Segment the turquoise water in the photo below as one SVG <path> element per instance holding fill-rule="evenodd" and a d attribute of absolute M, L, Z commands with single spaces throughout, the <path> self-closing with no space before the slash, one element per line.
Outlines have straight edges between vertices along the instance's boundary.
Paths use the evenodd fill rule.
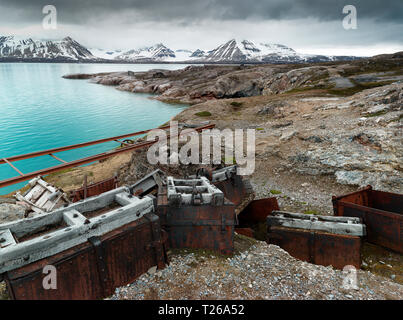
<path fill-rule="evenodd" d="M 137 94 L 119 91 L 112 87 L 89 83 L 87 80 L 74 80 L 62 79 L 63 75 L 73 73 L 90 73 L 114 71 L 143 71 L 155 68 L 168 69 L 179 69 L 187 65 L 138 65 L 96 64 L 62 64 L 0 63 L 0 158 L 16 155 L 129 133 L 156 127 L 164 123 L 184 109 L 184 105 L 167 104 L 149 99 L 147 94 Z M 57 153 L 62 160 L 70 161 L 112 149 L 118 145 L 115 141 L 110 143 Z M 49 156 L 43 156 L 38 158 L 12 162 L 18 169 L 25 173 L 60 164 L 61 163 Z M 19 175 L 8 164 L 0 164 L 0 180 Z M 17 185 L 0 189 L 0 194 L 7 194 L 26 184 L 22 183 Z"/>

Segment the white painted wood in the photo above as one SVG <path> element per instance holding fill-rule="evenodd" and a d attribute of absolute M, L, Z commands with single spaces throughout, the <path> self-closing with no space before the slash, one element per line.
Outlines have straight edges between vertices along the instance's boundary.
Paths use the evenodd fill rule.
<path fill-rule="evenodd" d="M 366 229 L 365 225 L 361 223 L 359 218 L 345 217 L 318 216 L 277 211 L 273 211 L 271 215 L 267 217 L 267 226 L 280 226 L 292 228 L 316 231 L 322 231 L 335 234 L 355 236 L 366 236 Z"/>
<path fill-rule="evenodd" d="M 86 220 L 87 220 L 85 216 L 83 215 L 78 211 L 74 209 L 70 210 L 63 213 L 63 218 L 66 223 L 70 226 L 79 225 L 84 224 Z"/>
<path fill-rule="evenodd" d="M 237 171 L 237 167 L 236 165 L 232 165 L 234 166 L 225 167 L 221 169 L 217 170 L 215 170 L 212 174 L 212 182 L 218 182 L 227 180 L 230 177 L 236 175 Z"/>
<path fill-rule="evenodd" d="M 26 241 L 21 243 L 16 243 L 4 248 L 0 248 L 0 273 L 15 269 L 41 259 L 51 256 L 80 244 L 86 242 L 88 238 L 95 236 L 100 236 L 113 230 L 139 219 L 144 215 L 154 211 L 153 201 L 151 197 L 145 197 L 141 199 L 134 197 L 129 197 L 125 198 L 121 193 L 122 189 L 128 191 L 126 188 L 120 188 L 120 194 L 114 190 L 105 194 L 84 200 L 81 204 L 77 203 L 57 211 L 51 214 L 46 214 L 35 219 L 27 226 L 21 227 L 22 220 L 19 225 L 12 225 L 13 229 L 18 231 L 22 234 L 26 234 L 27 229 L 33 230 L 38 228 L 38 225 L 45 226 L 57 222 L 64 218 L 69 225 L 69 227 L 46 234 Z M 113 202 L 118 199 L 130 199 L 130 203 L 122 207 L 93 218 L 89 219 L 89 223 L 83 224 L 84 216 L 80 215 L 81 210 L 86 210 L 94 207 L 94 204 L 101 208 L 110 203 L 110 196 Z M 78 218 L 73 216 L 78 213 Z M 78 219 L 76 223 L 74 219 Z"/>
<path fill-rule="evenodd" d="M 217 205 L 223 204 L 224 200 L 224 196 L 223 192 L 213 185 L 210 182 L 206 177 L 202 177 L 195 179 L 175 179 L 172 177 L 167 177 L 167 194 L 168 200 L 175 199 L 181 203 L 188 205 L 192 203 L 193 194 L 188 192 L 192 191 L 194 187 L 198 193 L 199 191 L 202 198 L 203 204 L 211 204 L 214 198 Z"/>
<path fill-rule="evenodd" d="M 5 229 L 7 230 L 0 231 L 0 248 L 4 248 L 14 244 L 16 244 L 16 242 L 10 230 L 9 229 Z"/>
<path fill-rule="evenodd" d="M 30 205 L 31 209 L 35 212 L 39 214 L 43 214 L 45 212 L 49 212 L 62 206 L 67 203 L 71 203 L 68 199 L 66 194 L 61 191 L 50 184 L 41 179 L 41 177 L 33 178 L 29 183 L 31 189 L 26 192 L 24 196 L 19 193 L 15 194 L 17 199 L 26 203 Z"/>

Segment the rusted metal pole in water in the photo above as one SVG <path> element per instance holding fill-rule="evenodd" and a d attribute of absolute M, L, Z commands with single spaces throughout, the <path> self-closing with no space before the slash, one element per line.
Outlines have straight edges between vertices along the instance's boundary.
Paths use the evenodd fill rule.
<path fill-rule="evenodd" d="M 106 159 L 114 156 L 118 154 L 150 146 L 159 140 L 151 140 L 153 141 L 140 142 L 132 145 L 102 153 L 65 163 L 55 166 L 25 174 L 20 176 L 7 179 L 0 181 L 0 188 L 8 186 L 28 180 L 38 176 L 45 175 L 63 170 Z M 113 137 L 99 140 L 66 147 L 56 148 L 60 151 L 55 151 L 56 149 L 47 150 L 19 156 L 7 158 L 8 161 L 15 161 L 25 159 L 37 157 L 43 155 L 47 155 L 50 153 L 64 151 L 101 143 L 112 141 L 118 137 Z M 215 124 L 211 124 L 195 128 L 194 130 L 199 131 L 210 129 L 215 127 Z M 125 135 L 126 137 L 146 133 L 154 129 L 138 132 L 134 134 Z M 169 126 L 158 128 L 159 129 L 168 129 Z M 169 139 L 171 135 L 167 135 L 167 139 Z M 0 164 L 5 162 L 0 161 Z"/>
<path fill-rule="evenodd" d="M 55 153 L 84 147 L 116 140 L 128 137 L 131 137 L 144 134 L 156 129 L 162 129 L 162 130 L 171 128 L 169 126 L 163 126 L 163 127 L 146 130 L 127 134 L 118 136 L 91 141 L 72 145 L 44 150 L 16 156 L 8 157 L 4 159 L 0 159 L 0 164 L 6 163 L 7 161 L 11 162 L 16 161 L 37 157 L 44 155 L 49 155 L 54 156 L 51 154 Z"/>

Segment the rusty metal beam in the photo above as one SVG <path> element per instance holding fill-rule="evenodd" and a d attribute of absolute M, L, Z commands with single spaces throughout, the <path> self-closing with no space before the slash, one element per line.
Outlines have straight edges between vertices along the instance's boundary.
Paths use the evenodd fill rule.
<path fill-rule="evenodd" d="M 0 181 L 0 188 L 8 186 L 28 180 L 38 176 L 45 175 L 56 172 L 66 169 L 80 166 L 86 164 L 98 161 L 109 158 L 121 153 L 131 151 L 149 146 L 157 142 L 159 140 L 151 140 L 153 141 L 142 142 L 125 147 L 98 154 L 84 158 L 65 163 L 52 167 L 51 167 L 26 174 L 23 174 L 19 177 L 15 177 L 7 179 Z M 213 128 L 216 126 L 212 124 L 199 127 L 194 130 L 201 131 Z M 114 140 L 112 137 L 107 139 L 102 139 L 106 142 Z M 86 143 L 82 143 L 83 147 L 89 145 Z M 171 135 L 167 135 L 167 139 L 169 139 Z M 11 159 L 7 158 L 7 162 Z M 36 157 L 42 155 L 42 154 L 35 156 Z M 152 130 L 143 131 L 148 132 Z M 48 152 L 45 154 L 49 154 L 49 150 Z"/>
<path fill-rule="evenodd" d="M 63 163 L 67 163 L 67 162 L 63 160 L 51 153 L 49 155 L 55 159 Z"/>
<path fill-rule="evenodd" d="M 118 136 L 91 141 L 72 145 L 61 147 L 40 151 L 35 152 L 21 155 L 9 157 L 6 159 L 10 162 L 18 161 L 50 154 L 84 147 L 116 140 L 119 139 L 145 134 L 153 130 L 158 129 L 169 129 L 171 126 L 165 126 L 163 127 L 157 128 L 136 132 Z M 6 163 L 5 159 L 0 159 L 0 164 Z"/>
<path fill-rule="evenodd" d="M 122 141 L 116 140 L 113 141 L 120 143 L 122 145 L 129 146 L 134 144 L 130 144 Z"/>
<path fill-rule="evenodd" d="M 22 176 L 24 175 L 23 173 L 10 162 L 7 160 L 9 159 L 3 158 L 4 162 L 8 164 L 9 165 Z"/>

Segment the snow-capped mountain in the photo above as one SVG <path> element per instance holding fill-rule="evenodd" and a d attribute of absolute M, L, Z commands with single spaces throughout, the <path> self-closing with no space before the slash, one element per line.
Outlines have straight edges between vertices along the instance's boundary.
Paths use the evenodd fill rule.
<path fill-rule="evenodd" d="M 226 43 L 221 45 L 215 49 L 208 52 L 204 59 L 205 61 L 212 62 L 256 62 L 281 63 L 317 62 L 339 60 L 348 60 L 354 57 L 332 57 L 317 55 L 312 55 L 300 54 L 291 48 L 281 44 L 274 44 L 260 43 L 256 44 L 248 40 L 244 40 L 238 43 L 234 38 Z"/>
<path fill-rule="evenodd" d="M 33 60 L 41 59 L 61 61 L 74 60 L 74 61 L 87 60 L 96 60 L 97 58 L 87 49 L 76 41 L 69 37 L 57 41 L 41 40 L 35 40 L 31 38 L 24 38 L 12 36 L 0 36 L 0 59 L 10 59 Z"/>
<path fill-rule="evenodd" d="M 205 51 L 198 49 L 194 51 L 190 56 L 190 58 L 204 58 L 206 54 Z"/>
<path fill-rule="evenodd" d="M 146 47 L 138 49 L 133 49 L 123 53 L 115 58 L 116 60 L 137 61 L 160 61 L 166 60 L 170 58 L 174 59 L 176 57 L 174 51 L 168 48 L 161 43 L 150 47 Z"/>
<path fill-rule="evenodd" d="M 115 57 L 116 60 L 135 62 L 158 62 L 217 63 L 229 63 L 236 62 L 240 63 L 251 62 L 284 63 L 321 62 L 340 60 L 350 60 L 355 57 L 331 57 L 319 55 L 309 55 L 297 53 L 294 49 L 281 44 L 257 43 L 247 40 L 238 41 L 233 39 L 209 51 L 204 51 L 200 49 L 193 51 L 185 49 L 174 50 L 160 43 L 154 46 L 140 49 L 133 49 Z"/>
<path fill-rule="evenodd" d="M 31 61 L 45 60 L 48 61 L 76 61 L 101 62 L 106 60 L 120 62 L 153 62 L 157 63 L 162 62 L 207 63 L 243 63 L 247 62 L 252 63 L 290 63 L 313 62 L 322 62 L 340 60 L 349 60 L 356 59 L 356 57 L 344 57 L 300 54 L 291 48 L 281 44 L 255 43 L 249 40 L 238 41 L 233 39 L 225 43 L 210 51 L 198 49 L 194 51 L 182 48 L 176 50 L 169 48 L 161 43 L 148 47 L 138 49 L 122 50 L 87 49 L 76 41 L 69 37 L 56 41 L 35 40 L 31 38 L 23 38 L 12 36 L 0 36 L 0 61 L 18 60 Z"/>

